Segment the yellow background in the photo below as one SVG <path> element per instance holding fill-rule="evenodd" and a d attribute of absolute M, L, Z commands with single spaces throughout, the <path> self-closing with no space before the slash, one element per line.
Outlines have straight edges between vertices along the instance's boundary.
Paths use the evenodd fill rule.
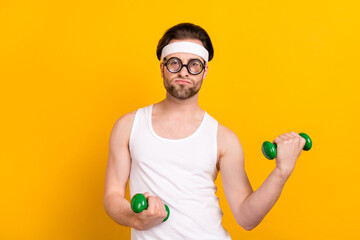
<path fill-rule="evenodd" d="M 236 224 L 223 193 L 220 175 L 217 181 L 218 194 L 224 214 L 223 223 L 234 239 L 360 239 L 359 220 L 360 211 L 359 174 L 359 108 L 360 5 L 358 1 L 162 1 L 49 1 L 22 1 L 6 0 L 0 2 L 0 98 L 1 106 L 0 135 L 0 188 L 0 239 L 129 239 L 130 229 L 117 224 L 106 215 L 102 202 L 109 136 L 114 123 L 123 114 L 162 100 L 165 94 L 155 50 L 159 39 L 168 28 L 180 22 L 192 22 L 205 28 L 211 37 L 215 48 L 214 58 L 210 63 L 209 73 L 200 92 L 199 105 L 221 123 L 236 132 L 243 144 L 246 170 L 254 190 L 258 188 L 274 168 L 276 163 L 263 158 L 260 148 L 264 140 L 271 141 L 280 134 L 292 131 L 308 133 L 313 141 L 313 149 L 302 154 L 277 203 L 257 228 L 248 232 Z"/>

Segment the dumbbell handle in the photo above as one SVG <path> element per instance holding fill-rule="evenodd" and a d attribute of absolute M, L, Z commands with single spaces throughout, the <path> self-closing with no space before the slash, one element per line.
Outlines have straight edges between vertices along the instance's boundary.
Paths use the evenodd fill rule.
<path fill-rule="evenodd" d="M 264 156 L 270 160 L 274 159 L 276 157 L 277 153 L 277 148 L 276 144 L 274 144 L 268 141 L 265 141 L 262 145 L 262 151 Z M 312 148 L 312 141 L 308 135 L 304 133 L 300 133 L 298 134 L 306 140 L 306 141 L 305 145 L 303 149 L 303 150 L 308 151 Z"/>
<path fill-rule="evenodd" d="M 142 212 L 142 211 L 147 209 L 148 208 L 148 204 L 146 199 L 144 195 L 140 193 L 136 194 L 135 194 L 131 200 L 131 209 L 136 213 Z M 169 217 L 170 211 L 168 206 L 165 203 L 164 205 L 167 212 L 167 217 L 162 221 L 165 222 Z"/>

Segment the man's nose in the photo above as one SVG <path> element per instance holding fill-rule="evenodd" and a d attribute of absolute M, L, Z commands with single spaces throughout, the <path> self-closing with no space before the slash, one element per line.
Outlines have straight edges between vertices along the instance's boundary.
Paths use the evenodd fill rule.
<path fill-rule="evenodd" d="M 186 66 L 182 66 L 181 70 L 179 71 L 179 75 L 182 76 L 188 76 L 189 73 L 187 67 Z"/>

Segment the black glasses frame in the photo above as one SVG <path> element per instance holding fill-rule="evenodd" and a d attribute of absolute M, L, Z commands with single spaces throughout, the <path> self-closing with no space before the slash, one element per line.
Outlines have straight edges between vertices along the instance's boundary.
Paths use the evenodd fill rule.
<path fill-rule="evenodd" d="M 172 73 L 176 73 L 181 71 L 183 67 L 186 67 L 189 73 L 193 75 L 197 75 L 201 73 L 205 68 L 205 64 L 204 64 L 198 59 L 192 59 L 187 63 L 189 64 L 183 64 L 182 62 L 179 58 L 175 57 L 172 57 L 169 59 L 164 63 L 168 71 Z M 189 65 L 190 65 L 192 61 L 200 61 L 200 62 L 202 65 L 201 71 L 197 73 L 195 73 L 190 70 Z M 169 61 L 173 59 L 177 59 L 180 63 L 181 64 L 180 68 L 176 71 L 170 70 L 169 66 L 168 65 Z"/>

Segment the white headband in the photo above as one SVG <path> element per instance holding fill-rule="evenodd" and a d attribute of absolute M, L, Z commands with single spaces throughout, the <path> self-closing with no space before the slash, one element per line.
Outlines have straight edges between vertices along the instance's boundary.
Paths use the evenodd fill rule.
<path fill-rule="evenodd" d="M 201 57 L 206 61 L 204 62 L 208 62 L 209 53 L 208 52 L 205 48 L 200 45 L 193 42 L 175 42 L 165 46 L 162 51 L 161 58 L 160 60 L 162 60 L 167 56 L 173 53 L 181 52 L 186 53 L 191 53 L 197 55 Z"/>

